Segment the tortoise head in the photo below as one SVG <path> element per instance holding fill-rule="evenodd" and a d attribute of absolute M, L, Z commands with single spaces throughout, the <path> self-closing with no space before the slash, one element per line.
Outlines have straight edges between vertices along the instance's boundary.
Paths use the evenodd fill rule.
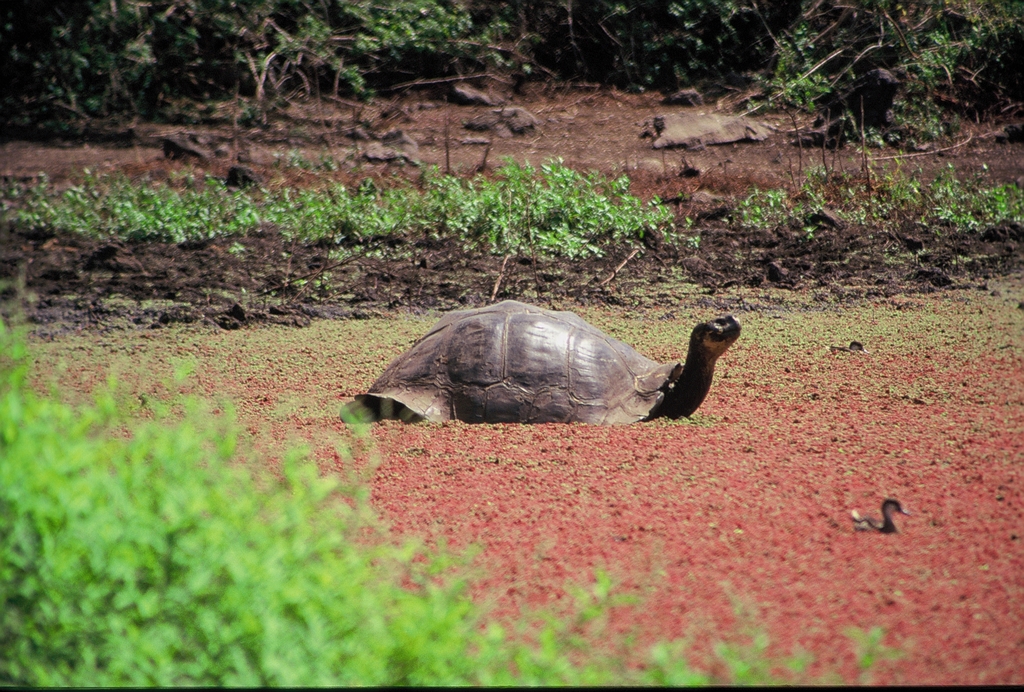
<path fill-rule="evenodd" d="M 741 326 L 738 320 L 731 315 L 727 315 L 711 321 L 698 324 L 691 333 L 688 360 L 696 356 L 703 359 L 710 359 L 712 364 L 739 338 L 741 331 Z"/>
<path fill-rule="evenodd" d="M 688 354 L 684 365 L 674 369 L 665 388 L 665 396 L 658 408 L 652 413 L 651 417 L 665 416 L 671 418 L 688 417 L 699 408 L 711 387 L 716 360 L 740 337 L 741 325 L 731 314 L 708 322 L 698 324 L 691 333 Z"/>

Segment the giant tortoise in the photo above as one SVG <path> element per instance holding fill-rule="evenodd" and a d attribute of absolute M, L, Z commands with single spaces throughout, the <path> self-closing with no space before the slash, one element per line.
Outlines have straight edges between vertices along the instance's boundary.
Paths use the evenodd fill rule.
<path fill-rule="evenodd" d="M 407 351 L 395 359 L 369 389 L 346 407 L 346 415 L 372 420 L 391 418 L 412 422 L 457 420 L 476 423 L 518 423 L 581 422 L 597 424 L 625 424 L 662 417 L 677 418 L 690 415 L 701 405 L 711 386 L 716 361 L 740 335 L 740 323 L 729 315 L 697 325 L 692 332 L 686 362 L 657 363 L 642 356 L 626 344 L 603 333 L 573 313 L 547 310 L 511 300 L 485 307 L 449 313 Z"/>

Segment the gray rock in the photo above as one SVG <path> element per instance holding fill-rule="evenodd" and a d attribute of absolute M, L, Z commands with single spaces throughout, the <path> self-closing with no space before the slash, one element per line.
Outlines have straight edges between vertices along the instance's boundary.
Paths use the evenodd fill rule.
<path fill-rule="evenodd" d="M 344 129 L 342 131 L 343 136 L 359 141 L 367 141 L 372 139 L 370 135 L 366 130 L 366 129 L 359 125 L 355 125 Z"/>
<path fill-rule="evenodd" d="M 661 102 L 666 105 L 695 106 L 703 105 L 704 101 L 702 96 L 696 89 L 683 89 L 665 97 Z"/>
<path fill-rule="evenodd" d="M 463 122 L 464 128 L 474 131 L 487 131 L 492 129 L 501 122 L 501 117 L 495 112 L 478 115 Z"/>
<path fill-rule="evenodd" d="M 388 132 L 381 137 L 381 142 L 388 147 L 399 150 L 411 157 L 417 156 L 419 150 L 419 146 L 417 142 L 401 130 L 393 130 Z"/>
<path fill-rule="evenodd" d="M 696 219 L 702 221 L 718 220 L 727 216 L 734 210 L 734 204 L 730 198 L 713 194 L 703 190 L 697 190 L 688 200 Z"/>
<path fill-rule="evenodd" d="M 180 134 L 175 134 L 164 137 L 160 140 L 165 157 L 174 160 L 186 158 L 195 158 L 201 161 L 205 161 L 212 158 L 212 153 L 204 146 L 198 142 L 198 138 L 194 135 Z"/>
<path fill-rule="evenodd" d="M 771 130 L 767 125 L 742 116 L 709 115 L 683 112 L 656 116 L 652 121 L 654 141 L 653 149 L 676 148 L 698 149 L 708 145 L 715 145 L 743 141 L 762 141 L 770 135 Z"/>
<path fill-rule="evenodd" d="M 262 166 L 270 166 L 275 164 L 277 160 L 272 154 L 265 150 L 253 149 L 248 149 L 239 152 L 236 156 L 236 161 L 241 164 L 252 164 Z"/>
<path fill-rule="evenodd" d="M 530 112 L 522 108 L 516 107 L 508 107 L 500 110 L 499 114 L 502 120 L 514 134 L 522 134 L 528 130 L 532 130 L 536 125 L 540 124 L 540 120 Z"/>
<path fill-rule="evenodd" d="M 463 126 L 467 129 L 475 131 L 493 131 L 500 137 L 506 137 L 510 134 L 522 134 L 535 128 L 541 121 L 526 109 L 515 107 L 509 107 L 491 111 L 463 121 Z"/>
<path fill-rule="evenodd" d="M 838 229 L 844 228 L 846 224 L 834 211 L 826 208 L 823 208 L 809 215 L 805 220 L 807 224 L 819 227 L 826 226 Z"/>
<path fill-rule="evenodd" d="M 693 204 L 702 205 L 717 205 L 732 202 L 729 198 L 713 194 L 703 190 L 698 190 L 692 194 L 689 201 Z"/>
<path fill-rule="evenodd" d="M 235 165 L 229 169 L 225 183 L 228 187 L 236 187 L 261 186 L 263 182 L 261 177 L 250 168 L 242 165 Z"/>
<path fill-rule="evenodd" d="M 371 142 L 363 152 L 363 157 L 367 160 L 374 163 L 387 163 L 395 161 L 402 161 L 410 163 L 415 163 L 414 159 L 403 151 L 392 147 L 386 146 L 380 142 Z"/>
<path fill-rule="evenodd" d="M 489 94 L 474 88 L 468 85 L 458 83 L 453 85 L 450 91 L 449 97 L 451 101 L 459 105 L 473 105 L 496 106 L 502 104 L 501 100 Z"/>
<path fill-rule="evenodd" d="M 715 286 L 720 283 L 723 277 L 711 267 L 711 265 L 701 258 L 695 257 L 688 257 L 681 260 L 679 264 L 690 278 L 695 282 L 705 286 Z"/>
<path fill-rule="evenodd" d="M 768 280 L 774 283 L 780 283 L 786 281 L 789 276 L 789 272 L 776 262 L 772 261 L 767 266 L 767 276 Z"/>

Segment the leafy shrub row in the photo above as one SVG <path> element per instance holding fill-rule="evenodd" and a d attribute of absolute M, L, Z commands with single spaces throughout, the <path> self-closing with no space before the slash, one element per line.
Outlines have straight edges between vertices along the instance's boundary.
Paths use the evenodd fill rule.
<path fill-rule="evenodd" d="M 796 194 L 790 195 L 781 189 L 755 190 L 739 202 L 733 219 L 742 228 L 774 227 L 784 224 L 803 226 L 808 236 L 812 236 L 815 226 L 807 220 L 822 209 L 833 209 L 841 219 L 863 226 L 901 232 L 910 224 L 929 229 L 937 235 L 947 232 L 975 233 L 987 227 L 1007 223 L 1024 223 L 1024 190 L 1012 184 L 991 187 L 985 185 L 981 176 L 958 176 L 954 167 L 949 164 L 932 182 L 922 182 L 918 176 L 895 170 L 870 181 L 847 174 L 816 168 L 808 172 L 807 180 Z"/>
<path fill-rule="evenodd" d="M 256 475 L 237 460 L 237 435 L 228 418 L 211 416 L 193 401 L 181 420 L 127 421 L 109 393 L 98 395 L 94 404 L 75 409 L 32 392 L 26 382 L 28 355 L 24 344 L 0 320 L 0 652 L 0 685 L 29 686 L 219 685 L 254 686 L 661 683 L 706 683 L 708 679 L 689 671 L 676 643 L 654 647 L 650 665 L 642 672 L 581 656 L 569 623 L 552 619 L 530 646 L 509 641 L 500 627 L 484 624 L 442 555 L 389 542 L 377 531 L 364 492 L 320 476 L 298 451 L 285 460 L 280 478 Z M 610 583 L 601 576 L 583 619 L 599 616 Z"/>
<path fill-rule="evenodd" d="M 1024 87 L 1016 57 L 1024 52 L 1024 5 L 1018 0 L 956 0 L 895 3 L 885 0 L 845 3 L 792 0 L 765 3 L 752 0 L 590 0 L 516 0 L 512 2 L 435 0 L 187 0 L 7 0 L 0 9 L 0 105 L 8 124 L 58 126 L 65 121 L 114 114 L 203 119 L 213 114 L 194 103 L 246 96 L 254 106 L 242 115 L 251 118 L 275 102 L 299 93 L 311 97 L 366 94 L 404 82 L 488 71 L 569 79 L 582 78 L 634 89 L 671 89 L 715 79 L 734 89 L 750 84 L 737 73 L 757 73 L 776 100 L 806 106 L 829 90 L 876 66 L 899 70 L 910 83 L 906 122 L 915 123 L 925 90 L 939 89 L 944 104 L 968 111 L 1024 99 Z"/>
<path fill-rule="evenodd" d="M 218 179 L 184 180 L 178 185 L 140 185 L 120 176 L 94 177 L 61 192 L 51 190 L 45 182 L 29 189 L 13 187 L 0 194 L 0 219 L 25 228 L 38 228 L 135 241 L 186 242 L 248 234 L 270 227 L 299 242 L 382 249 L 382 240 L 433 238 L 461 244 L 466 248 L 501 255 L 575 258 L 601 255 L 609 246 L 638 244 L 647 233 L 658 231 L 671 242 L 677 237 L 670 206 L 645 202 L 629 194 L 628 178 L 609 180 L 595 173 L 581 174 L 555 162 L 534 168 L 509 162 L 493 178 L 461 178 L 426 172 L 420 185 L 382 188 L 369 179 L 354 188 L 335 183 L 321 189 L 250 192 L 228 189 Z M 918 224 L 936 232 L 978 232 L 992 225 L 1024 222 L 1024 191 L 1013 185 L 989 186 L 981 176 L 958 176 L 951 164 L 930 182 L 922 182 L 920 176 L 897 168 L 872 180 L 818 168 L 809 170 L 804 184 L 792 194 L 783 189 L 755 190 L 739 200 L 730 220 L 738 229 L 795 225 L 813 236 L 814 226 L 806 220 L 827 207 L 849 223 L 901 233 L 907 224 Z"/>
<path fill-rule="evenodd" d="M 28 190 L 10 190 L 6 196 L 7 216 L 17 224 L 95 235 L 179 243 L 249 233 L 269 224 L 287 236 L 306 242 L 352 243 L 402 235 L 422 234 L 459 239 L 467 245 L 500 254 L 533 252 L 541 256 L 579 257 L 598 254 L 610 242 L 637 242 L 647 231 L 670 229 L 673 213 L 662 205 L 645 204 L 628 193 L 629 181 L 625 176 L 611 181 L 595 173 L 583 175 L 555 162 L 535 168 L 510 162 L 498 170 L 494 178 L 464 179 L 427 172 L 421 190 L 408 185 L 382 190 L 369 180 L 354 189 L 336 183 L 325 189 L 255 193 L 230 190 L 213 177 L 187 185 L 183 191 L 167 185 L 137 185 L 123 177 L 92 178 L 59 194 L 51 192 L 45 182 Z"/>

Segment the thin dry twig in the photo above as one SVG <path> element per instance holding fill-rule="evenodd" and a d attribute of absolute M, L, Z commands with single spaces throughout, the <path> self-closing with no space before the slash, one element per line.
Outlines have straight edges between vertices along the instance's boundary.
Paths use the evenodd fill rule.
<path fill-rule="evenodd" d="M 902 30 L 897 23 L 884 9 L 880 9 L 882 16 L 886 18 L 893 27 L 897 34 L 905 49 L 913 56 L 915 60 L 919 59 L 919 55 L 910 46 Z"/>
<path fill-rule="evenodd" d="M 635 248 L 612 272 L 610 276 L 598 283 L 598 286 L 604 286 L 611 282 L 629 261 L 639 253 L 641 252 L 641 248 Z"/>
<path fill-rule="evenodd" d="M 801 130 L 795 116 L 788 108 L 784 108 L 784 112 L 789 115 L 793 123 L 796 135 L 798 147 L 799 165 L 798 173 L 801 177 L 803 173 L 802 138 Z"/>
<path fill-rule="evenodd" d="M 793 81 L 798 82 L 810 76 L 846 49 L 845 46 L 835 50 L 825 58 Z M 770 95 L 766 101 L 760 103 L 745 111 L 742 115 L 745 116 L 750 115 L 757 111 L 766 105 L 772 103 L 778 98 L 784 95 L 785 88 Z"/>
<path fill-rule="evenodd" d="M 807 71 L 794 80 L 796 82 L 800 82 L 813 74 L 830 61 L 846 50 L 846 46 L 842 46 L 831 53 Z"/>
<path fill-rule="evenodd" d="M 548 112 L 557 110 L 566 111 L 575 106 L 585 101 L 592 100 L 597 96 L 592 91 L 582 96 L 567 104 L 559 104 L 557 103 L 550 106 L 543 107 L 535 111 L 538 114 L 542 114 Z"/>
<path fill-rule="evenodd" d="M 270 287 L 262 291 L 260 295 L 267 295 L 276 291 L 290 288 L 294 282 L 305 281 L 315 279 L 324 273 L 336 269 L 360 258 L 362 255 L 352 255 L 341 260 L 323 266 L 313 271 L 298 277 L 293 278 L 287 277 L 284 283 L 276 286 Z M 306 289 L 313 282 L 309 281 L 300 290 L 295 296 L 293 296 L 290 302 L 295 302 L 302 296 Z"/>
<path fill-rule="evenodd" d="M 488 143 L 483 154 L 482 159 L 480 163 L 475 169 L 477 173 L 483 173 L 486 169 L 488 156 L 492 145 Z"/>
<path fill-rule="evenodd" d="M 450 157 L 450 121 L 449 104 L 447 95 L 444 100 L 444 136 L 445 158 L 445 174 L 451 176 Z"/>
<path fill-rule="evenodd" d="M 493 303 L 496 299 L 500 284 L 503 277 L 506 266 L 509 260 L 512 256 L 511 254 L 507 254 L 504 259 L 493 287 L 490 300 Z"/>
<path fill-rule="evenodd" d="M 870 164 L 866 151 L 866 142 L 864 116 L 864 100 L 862 95 L 860 99 L 860 129 L 861 141 L 862 163 L 867 183 L 867 189 L 869 193 L 872 191 Z"/>
<path fill-rule="evenodd" d="M 420 79 L 393 85 L 381 90 L 386 91 L 395 91 L 414 87 L 465 81 L 482 78 L 486 77 L 503 84 L 510 84 L 510 81 L 492 73 L 488 72 L 484 72 L 465 75 L 460 75 L 451 77 L 427 79 Z"/>
<path fill-rule="evenodd" d="M 875 157 L 868 159 L 873 162 L 878 161 L 900 159 L 924 156 L 933 155 L 959 148 L 967 144 L 973 139 L 973 135 L 969 135 L 964 141 L 951 146 L 931 151 L 908 154 L 902 154 L 880 157 Z"/>

